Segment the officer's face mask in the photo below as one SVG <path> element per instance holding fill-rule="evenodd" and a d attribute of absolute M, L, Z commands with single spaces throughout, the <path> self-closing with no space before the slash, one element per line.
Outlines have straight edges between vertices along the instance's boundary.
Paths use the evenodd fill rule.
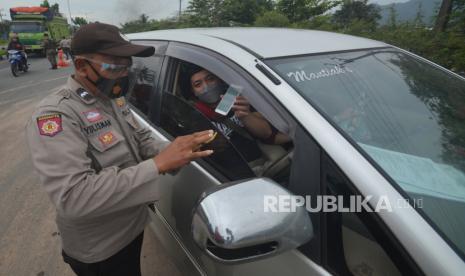
<path fill-rule="evenodd" d="M 221 99 L 221 95 L 224 93 L 225 89 L 225 84 L 221 82 L 218 82 L 214 84 L 206 84 L 203 90 L 198 96 L 199 100 L 208 104 L 212 104 L 216 103 Z"/>
<path fill-rule="evenodd" d="M 90 62 L 89 65 L 98 77 L 97 81 L 93 81 L 87 77 L 85 78 L 95 85 L 101 94 L 111 99 L 122 97 L 126 95 L 135 82 L 130 80 L 133 79 L 134 74 L 129 68 L 129 66 L 123 65 L 119 65 L 103 63 L 92 60 L 93 64 L 94 63 L 100 64 L 100 70 L 96 70 Z M 107 71 L 107 75 L 110 75 L 114 78 L 107 78 L 102 76 L 98 71 L 103 71 L 103 70 Z"/>

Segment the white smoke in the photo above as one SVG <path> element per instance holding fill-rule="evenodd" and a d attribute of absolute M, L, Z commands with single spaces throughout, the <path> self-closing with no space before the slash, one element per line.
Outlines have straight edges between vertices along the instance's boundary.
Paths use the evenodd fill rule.
<path fill-rule="evenodd" d="M 151 19 L 163 19 L 169 17 L 176 16 L 179 11 L 179 0 L 118 0 L 115 6 L 115 12 L 120 16 L 119 19 L 122 23 L 132 20 L 138 19 L 141 14 L 145 14 Z M 181 9 L 183 10 L 187 7 L 189 0 L 182 0 L 182 5 Z"/>

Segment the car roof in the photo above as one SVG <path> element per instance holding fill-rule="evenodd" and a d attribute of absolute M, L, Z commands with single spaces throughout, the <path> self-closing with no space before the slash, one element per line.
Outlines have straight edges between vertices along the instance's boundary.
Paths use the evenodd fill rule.
<path fill-rule="evenodd" d="M 165 30 L 129 34 L 128 38 L 137 40 L 142 39 L 165 40 L 183 42 L 196 45 L 203 39 L 215 39 L 227 41 L 252 53 L 256 56 L 262 58 L 269 58 L 309 54 L 313 54 L 371 48 L 390 46 L 381 42 L 364 38 L 330 32 L 310 30 L 279 28 L 231 27 L 223 28 L 197 28 Z"/>

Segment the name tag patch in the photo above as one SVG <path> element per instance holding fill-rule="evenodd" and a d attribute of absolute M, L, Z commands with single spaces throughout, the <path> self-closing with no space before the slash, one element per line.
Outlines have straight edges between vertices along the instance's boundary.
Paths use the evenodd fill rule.
<path fill-rule="evenodd" d="M 41 116 L 37 118 L 37 123 L 40 135 L 53 137 L 57 134 L 62 131 L 62 121 L 61 114 L 51 114 L 47 115 Z"/>
<path fill-rule="evenodd" d="M 107 128 L 111 126 L 111 122 L 110 120 L 106 120 L 104 121 L 98 122 L 94 124 L 83 128 L 83 129 L 86 133 L 88 135 L 92 134 L 102 129 Z"/>
<path fill-rule="evenodd" d="M 83 113 L 86 118 L 89 122 L 95 122 L 100 120 L 104 118 L 103 117 L 100 112 L 96 109 L 92 109 L 94 110 L 91 110 L 84 112 Z"/>

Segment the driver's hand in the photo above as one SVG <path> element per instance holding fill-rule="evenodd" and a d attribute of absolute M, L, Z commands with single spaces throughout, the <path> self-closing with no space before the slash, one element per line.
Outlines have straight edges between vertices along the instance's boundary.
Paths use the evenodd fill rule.
<path fill-rule="evenodd" d="M 213 136 L 213 130 L 206 130 L 208 131 L 197 132 L 190 135 L 177 137 L 173 142 L 157 155 L 153 159 L 157 167 L 160 174 L 175 170 L 189 163 L 194 159 L 206 157 L 212 154 L 214 150 L 209 150 L 199 151 L 199 148 Z"/>
<path fill-rule="evenodd" d="M 244 97 L 240 95 L 238 96 L 237 96 L 234 104 L 232 108 L 232 109 L 235 113 L 236 117 L 241 118 L 242 118 L 249 115 L 250 113 L 250 104 L 245 97 Z"/>

